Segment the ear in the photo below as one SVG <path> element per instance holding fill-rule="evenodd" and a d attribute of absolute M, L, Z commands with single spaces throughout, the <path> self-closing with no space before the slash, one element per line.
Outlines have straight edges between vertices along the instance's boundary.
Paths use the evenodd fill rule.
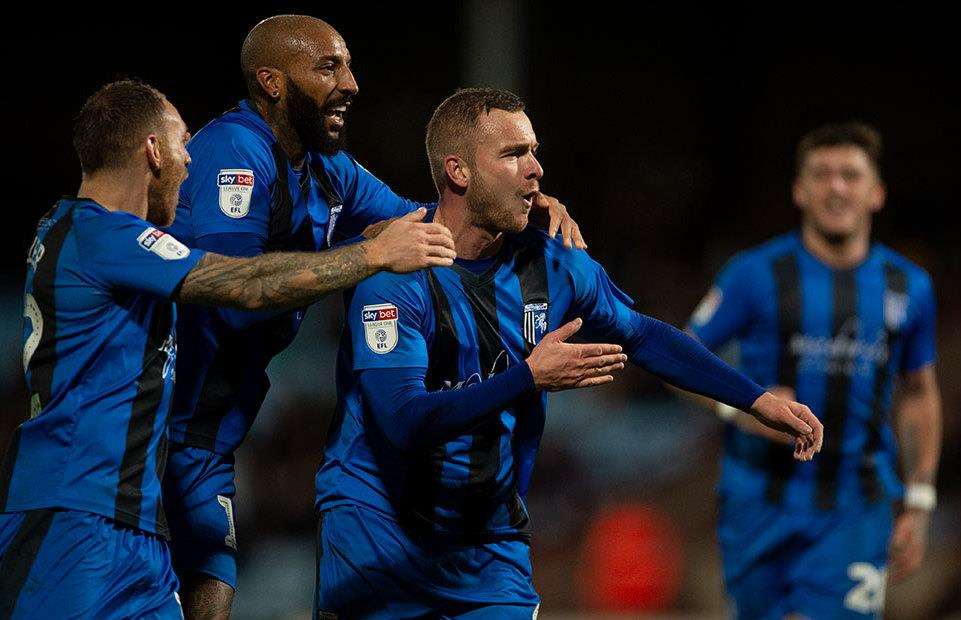
<path fill-rule="evenodd" d="M 793 183 L 792 188 L 792 198 L 795 205 L 798 209 L 803 209 L 804 197 L 804 192 L 801 186 L 800 179 L 798 176 L 796 176 Z"/>
<path fill-rule="evenodd" d="M 262 67 L 257 70 L 256 77 L 262 92 L 267 100 L 275 102 L 279 101 L 284 95 L 285 86 L 282 73 L 278 69 L 267 67 Z"/>
<path fill-rule="evenodd" d="M 466 190 L 469 183 L 471 172 L 467 166 L 465 161 L 453 155 L 450 155 L 445 158 L 444 163 L 445 170 L 449 183 L 461 190 Z"/>
<path fill-rule="evenodd" d="M 886 201 L 886 195 L 887 193 L 886 186 L 880 179 L 877 183 L 873 193 L 871 207 L 871 213 L 877 213 L 882 209 Z"/>
<path fill-rule="evenodd" d="M 152 171 L 159 172 L 162 164 L 162 154 L 158 138 L 156 134 L 151 133 L 145 140 L 144 146 L 148 164 Z"/>

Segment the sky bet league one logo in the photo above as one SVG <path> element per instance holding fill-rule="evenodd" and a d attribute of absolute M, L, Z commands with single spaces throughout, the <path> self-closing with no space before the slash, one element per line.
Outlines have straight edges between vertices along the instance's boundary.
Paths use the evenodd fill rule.
<path fill-rule="evenodd" d="M 254 185 L 254 175 L 252 170 L 246 169 L 221 169 L 217 176 L 217 183 L 219 190 L 219 205 L 223 213 L 229 217 L 236 219 L 242 218 L 247 215 L 249 211 L 252 192 Z"/>
<path fill-rule="evenodd" d="M 398 340 L 397 320 L 399 316 L 397 307 L 392 304 L 386 304 L 368 305 L 363 307 L 362 314 L 366 342 L 370 350 L 377 354 L 386 354 L 394 349 Z"/>

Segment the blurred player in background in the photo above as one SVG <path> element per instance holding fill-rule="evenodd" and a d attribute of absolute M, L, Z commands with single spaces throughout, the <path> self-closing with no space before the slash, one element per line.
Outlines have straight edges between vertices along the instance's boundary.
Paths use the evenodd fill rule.
<path fill-rule="evenodd" d="M 726 452 L 723 462 L 719 532 L 726 584 L 740 618 L 779 618 L 794 614 L 810 618 L 881 616 L 888 563 L 897 579 L 916 569 L 924 556 L 941 440 L 941 406 L 935 371 L 935 301 L 930 278 L 922 269 L 870 237 L 872 217 L 885 203 L 885 188 L 880 176 L 881 138 L 876 130 L 860 123 L 824 126 L 806 135 L 799 144 L 793 198 L 803 214 L 800 232 L 785 235 L 732 257 L 691 319 L 690 329 L 709 348 L 716 349 L 732 340 L 739 341 L 741 369 L 773 392 L 809 405 L 829 428 L 822 456 L 814 463 L 794 463 L 784 445 L 791 438 L 757 425 L 752 419 L 721 406 L 718 411 L 735 423 L 726 430 Z M 907 487 L 905 493 L 897 474 L 899 445 Z M 893 503 L 903 497 L 903 509 L 893 522 Z"/>
<path fill-rule="evenodd" d="M 342 149 L 347 113 L 358 90 L 345 41 L 329 24 L 310 16 L 285 15 L 267 19 L 253 28 L 242 45 L 241 62 L 250 97 L 202 129 L 187 145 L 193 161 L 190 178 L 183 185 L 175 222 L 168 230 L 190 246 L 237 256 L 252 256 L 279 250 L 320 250 L 361 234 L 371 224 L 417 211 L 421 204 L 399 197 Z M 250 313 L 233 310 L 184 307 L 177 322 L 181 346 L 171 425 L 171 452 L 164 489 L 172 533 L 174 562 L 184 587 L 182 593 L 187 617 L 227 617 L 236 585 L 236 543 L 232 502 L 235 492 L 234 454 L 246 436 L 270 388 L 266 368 L 272 358 L 292 343 L 307 309 L 281 313 Z M 538 194 L 539 211 L 551 212 L 551 231 L 561 229 L 567 243 L 583 244 L 579 231 L 560 202 Z"/>
<path fill-rule="evenodd" d="M 568 251 L 539 230 L 527 228 L 528 216 L 543 171 L 536 157 L 537 140 L 521 101 L 508 91 L 472 89 L 456 92 L 437 108 L 428 126 L 427 151 L 440 202 L 430 217 L 452 230 L 459 258 L 451 268 L 425 270 L 409 277 L 373 277 L 361 283 L 353 293 L 338 365 L 338 407 L 316 483 L 319 508 L 317 613 L 319 618 L 532 618 L 539 601 L 533 588 L 529 555 L 530 523 L 524 500 L 545 421 L 546 392 L 608 383 L 628 359 L 679 386 L 715 397 L 797 437 L 796 457 L 809 460 L 820 445 L 822 427 L 807 407 L 773 396 L 673 327 L 630 310 L 633 303 L 583 250 Z M 566 344 L 576 334 L 598 344 Z"/>
<path fill-rule="evenodd" d="M 157 227 L 171 224 L 190 157 L 185 147 L 189 134 L 176 109 L 156 89 L 137 81 L 109 83 L 86 101 L 78 117 L 73 137 L 84 175 L 76 198 L 61 199 L 40 221 L 28 256 L 24 306 L 23 363 L 29 398 L 29 418 L 16 429 L 0 470 L 0 618 L 182 618 L 167 541 L 168 528 L 160 499 L 177 348 L 174 301 L 226 305 L 250 310 L 299 307 L 384 268 L 411 269 L 452 264 L 453 240 L 443 226 L 407 221 L 393 222 L 375 239 L 326 253 L 280 253 L 249 259 L 227 257 L 190 248 Z"/>

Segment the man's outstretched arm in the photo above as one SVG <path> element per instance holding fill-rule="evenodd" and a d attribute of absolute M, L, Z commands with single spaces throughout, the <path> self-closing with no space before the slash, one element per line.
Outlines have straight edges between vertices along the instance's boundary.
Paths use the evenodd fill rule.
<path fill-rule="evenodd" d="M 248 310 L 303 307 L 330 292 L 346 288 L 381 270 L 404 273 L 434 266 L 450 266 L 455 256 L 453 240 L 447 228 L 439 224 L 421 222 L 425 211 L 421 209 L 393 222 L 374 238 L 357 244 L 321 253 L 283 252 L 271 253 L 249 258 L 235 258 L 209 253 L 188 273 L 174 297 L 177 302 L 233 307 Z"/>

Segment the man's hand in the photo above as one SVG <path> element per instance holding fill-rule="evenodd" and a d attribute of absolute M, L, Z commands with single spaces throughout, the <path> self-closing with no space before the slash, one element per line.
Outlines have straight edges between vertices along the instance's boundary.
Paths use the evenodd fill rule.
<path fill-rule="evenodd" d="M 531 369 L 536 389 L 555 391 L 600 385 L 614 381 L 613 372 L 623 369 L 627 356 L 623 354 L 621 346 L 612 344 L 572 344 L 564 342 L 578 331 L 582 324 L 582 319 L 578 318 L 543 336 L 526 361 Z"/>
<path fill-rule="evenodd" d="M 564 244 L 566 248 L 576 247 L 580 249 L 588 248 L 582 236 L 578 225 L 569 215 L 566 207 L 555 198 L 539 192 L 534 196 L 533 207 L 530 216 L 535 225 L 544 225 L 546 219 L 547 233 L 552 239 L 560 229 Z"/>
<path fill-rule="evenodd" d="M 769 392 L 764 392 L 753 404 L 750 412 L 756 419 L 769 428 L 786 433 L 794 437 L 795 445 L 794 456 L 797 460 L 808 461 L 812 459 L 814 454 L 820 451 L 823 443 L 823 426 L 807 406 L 790 400 L 780 398 Z"/>
<path fill-rule="evenodd" d="M 360 243 L 366 247 L 371 265 L 378 270 L 388 270 L 397 273 L 406 273 L 434 266 L 451 266 L 456 255 L 454 242 L 450 232 L 443 224 L 422 222 L 427 209 L 421 208 L 398 219 L 391 221 L 374 238 Z"/>
<path fill-rule="evenodd" d="M 896 582 L 901 581 L 919 568 L 925 556 L 930 518 L 930 512 L 917 509 L 907 509 L 896 518 L 892 536 L 889 546 L 889 564 L 891 578 Z"/>

